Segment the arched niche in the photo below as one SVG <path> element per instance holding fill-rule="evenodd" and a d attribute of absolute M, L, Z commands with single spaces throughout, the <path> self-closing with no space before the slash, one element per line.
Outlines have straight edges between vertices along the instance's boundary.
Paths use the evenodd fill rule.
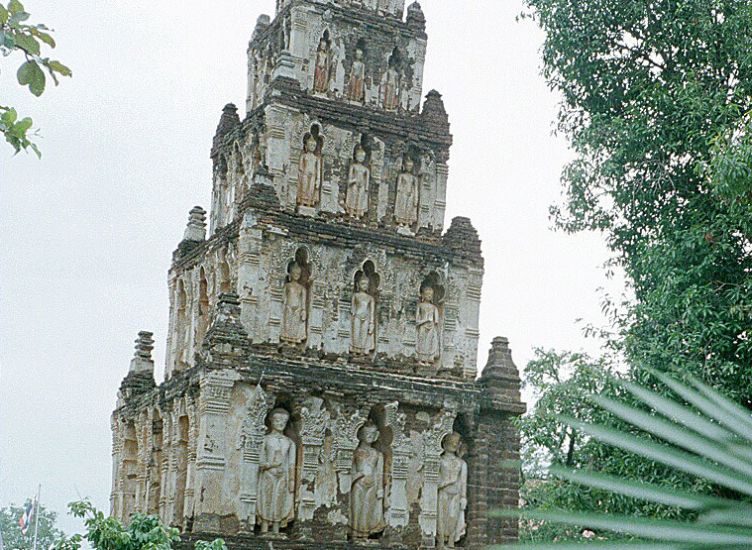
<path fill-rule="evenodd" d="M 199 291 L 198 314 L 198 324 L 196 338 L 196 344 L 200 346 L 207 332 L 210 320 L 210 311 L 209 288 L 208 280 L 205 269 L 202 265 L 199 271 Z"/>
<path fill-rule="evenodd" d="M 302 137 L 298 170 L 297 195 L 297 206 L 304 208 L 314 208 L 319 205 L 323 178 L 323 154 L 324 140 L 320 124 L 314 123 L 308 132 L 304 133 Z"/>
<path fill-rule="evenodd" d="M 176 365 L 178 369 L 183 369 L 187 367 L 187 348 L 188 342 L 187 333 L 189 325 L 189 299 L 186 284 L 182 278 L 179 278 L 176 287 L 176 319 L 175 334 L 177 335 L 175 352 L 176 354 Z"/>
<path fill-rule="evenodd" d="M 296 251 L 293 257 L 287 261 L 283 292 L 284 300 L 282 326 L 280 341 L 293 345 L 304 344 L 307 340 L 309 315 L 311 300 L 312 272 L 308 248 L 300 247 Z"/>
<path fill-rule="evenodd" d="M 317 123 L 313 123 L 310 128 L 309 131 L 304 134 L 303 139 L 303 147 L 309 139 L 314 139 L 317 143 L 316 154 L 321 155 L 323 151 L 324 139 L 322 127 Z"/>
<path fill-rule="evenodd" d="M 388 67 L 395 70 L 400 71 L 403 65 L 403 55 L 400 50 L 399 47 L 395 46 L 392 51 L 389 57 L 388 62 Z"/>
<path fill-rule="evenodd" d="M 286 529 L 295 520 L 301 472 L 302 456 L 303 451 L 298 430 L 300 419 L 294 415 L 291 397 L 285 395 L 276 397 L 274 406 L 265 418 L 266 434 L 263 439 L 259 460 L 257 515 L 256 521 L 261 535 L 270 531 L 277 533 Z M 284 426 L 277 424 L 282 419 Z"/>
<path fill-rule="evenodd" d="M 380 286 L 381 276 L 377 273 L 375 263 L 371 260 L 367 260 L 362 263 L 360 268 L 355 273 L 353 280 L 355 285 L 353 289 L 357 290 L 359 281 L 365 277 L 369 282 L 368 290 L 373 296 L 377 296 Z"/>
<path fill-rule="evenodd" d="M 235 182 L 233 194 L 233 202 L 231 206 L 232 211 L 235 211 L 234 205 L 243 200 L 245 193 L 245 189 L 247 180 L 246 173 L 246 165 L 245 156 L 243 152 L 239 141 L 235 141 L 233 147 L 233 154 L 235 178 Z"/>
<path fill-rule="evenodd" d="M 298 448 L 297 451 L 302 452 L 302 443 L 300 439 L 300 426 L 301 420 L 297 405 L 292 396 L 286 393 L 282 393 L 277 395 L 274 401 L 274 405 L 270 410 L 265 420 L 267 431 L 271 428 L 270 421 L 271 415 L 274 410 L 281 409 L 286 411 L 289 415 L 289 421 L 283 433 L 295 442 Z"/>
<path fill-rule="evenodd" d="M 217 158 L 217 161 L 214 172 L 215 176 L 214 191 L 214 207 L 212 214 L 216 221 L 215 229 L 222 227 L 228 223 L 227 217 L 229 208 L 231 207 L 232 202 L 229 196 L 228 172 L 230 164 L 225 153 L 220 153 Z"/>
<path fill-rule="evenodd" d="M 471 417 L 464 413 L 459 413 L 455 419 L 453 426 L 453 431 L 458 433 L 462 438 L 462 444 L 458 455 L 462 458 L 466 458 L 466 455 L 470 454 L 472 450 L 471 445 L 473 441 L 472 435 L 473 431 L 473 425 Z"/>
<path fill-rule="evenodd" d="M 220 293 L 232 293 L 232 287 L 231 272 L 228 260 L 224 251 L 219 255 L 218 268 L 217 270 L 219 282 L 218 287 Z"/>
<path fill-rule="evenodd" d="M 403 65 L 403 56 L 398 47 L 394 47 L 388 59 L 387 68 L 383 76 L 381 84 L 381 98 L 383 107 L 387 110 L 393 111 L 398 109 L 400 104 L 400 93 Z"/>
<path fill-rule="evenodd" d="M 442 548 L 448 546 L 458 548 L 466 547 L 467 535 L 468 517 L 469 510 L 467 504 L 472 487 L 468 482 L 468 442 L 472 440 L 468 435 L 470 429 L 468 419 L 465 415 L 458 415 L 453 424 L 452 431 L 443 436 L 441 442 L 442 454 L 440 459 L 438 492 L 437 497 L 437 547 Z"/>
<path fill-rule="evenodd" d="M 359 37 L 349 55 L 349 64 L 350 64 L 345 93 L 347 99 L 354 102 L 363 103 L 366 98 L 367 44 L 364 37 Z"/>
<path fill-rule="evenodd" d="M 359 149 L 365 152 L 364 165 L 369 166 L 371 162 L 374 148 L 375 147 L 374 140 L 371 134 L 363 132 L 355 144 L 352 152 L 351 161 L 356 160 L 356 155 Z"/>
<path fill-rule="evenodd" d="M 154 409 L 151 427 L 151 454 L 148 467 L 148 471 L 147 506 L 147 513 L 150 515 L 160 515 L 160 503 L 162 488 L 163 440 L 164 423 L 158 409 Z"/>
<path fill-rule="evenodd" d="M 416 353 L 419 365 L 434 365 L 440 360 L 442 347 L 442 334 L 444 315 L 445 287 L 443 280 L 437 272 L 431 272 L 422 279 L 419 291 L 419 301 L 416 313 Z"/>
<path fill-rule="evenodd" d="M 364 56 L 366 55 L 368 51 L 368 47 L 366 38 L 364 37 L 359 37 L 355 45 L 355 51 L 359 50 L 363 52 Z"/>
<path fill-rule="evenodd" d="M 313 89 L 315 93 L 326 94 L 329 90 L 332 73 L 332 40 L 330 31 L 327 28 L 322 34 L 315 49 L 313 66 L 314 68 L 314 76 Z"/>
<path fill-rule="evenodd" d="M 352 479 L 353 479 L 349 497 L 350 501 L 350 538 L 354 541 L 378 540 L 383 536 L 386 525 L 386 505 L 389 501 L 392 451 L 391 447 L 393 436 L 392 429 L 386 426 L 386 412 L 384 406 L 376 405 L 371 408 L 367 420 L 357 431 L 358 445 L 353 454 Z"/>
<path fill-rule="evenodd" d="M 356 272 L 353 277 L 351 320 L 351 352 L 355 355 L 367 355 L 375 351 L 378 331 L 378 296 L 381 277 L 376 271 L 375 264 L 370 260 L 366 260 Z"/>
<path fill-rule="evenodd" d="M 434 289 L 434 294 L 433 303 L 443 312 L 443 306 L 445 299 L 445 283 L 443 277 L 435 271 L 432 271 L 425 276 L 421 282 L 420 291 L 422 295 L 424 289 L 430 287 Z"/>
<path fill-rule="evenodd" d="M 393 430 L 391 426 L 387 425 L 387 416 L 386 407 L 382 404 L 378 404 L 371 407 L 367 420 L 377 426 L 379 430 L 379 439 L 374 446 L 386 455 L 391 459 L 392 447 L 394 436 Z M 388 464 L 386 466 L 388 470 Z"/>
<path fill-rule="evenodd" d="M 252 136 L 251 145 L 251 149 L 252 169 L 254 174 L 261 166 L 267 165 L 264 159 L 263 149 L 261 140 L 260 135 L 258 131 L 254 131 Z"/>
<path fill-rule="evenodd" d="M 408 234 L 412 234 L 417 230 L 419 219 L 419 211 L 421 195 L 418 172 L 420 161 L 418 149 L 413 143 L 403 143 L 393 149 L 392 153 L 393 165 L 396 175 L 393 180 L 395 184 L 394 191 L 394 221 L 398 228 Z"/>
<path fill-rule="evenodd" d="M 190 424 L 189 415 L 183 414 L 177 417 L 176 436 L 176 443 L 174 447 L 176 471 L 175 497 L 173 518 L 171 518 L 171 524 L 181 529 L 185 527 L 185 506 L 186 490 L 188 474 Z"/>
<path fill-rule="evenodd" d="M 372 196 L 379 189 L 371 184 L 371 160 L 372 140 L 367 133 L 363 133 L 358 141 L 354 144 L 350 158 L 346 184 L 340 187 L 340 200 L 346 213 L 352 218 L 359 219 L 367 218 L 370 210 L 370 205 L 374 203 Z"/>

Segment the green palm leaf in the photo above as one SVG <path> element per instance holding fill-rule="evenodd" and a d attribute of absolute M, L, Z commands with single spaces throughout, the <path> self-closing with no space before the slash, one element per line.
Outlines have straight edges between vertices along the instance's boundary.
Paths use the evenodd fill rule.
<path fill-rule="evenodd" d="M 720 443 L 730 443 L 737 439 L 736 434 L 721 426 L 704 418 L 698 413 L 689 409 L 685 406 L 660 394 L 653 392 L 633 383 L 621 380 L 620 385 L 626 389 L 641 401 L 663 415 L 674 420 L 708 438 Z"/>
<path fill-rule="evenodd" d="M 749 530 L 723 526 L 705 525 L 677 521 L 644 519 L 625 516 L 585 513 L 527 511 L 520 514 L 523 518 L 541 521 L 547 521 L 576 526 L 586 526 L 591 529 L 602 529 L 643 538 L 695 545 L 708 545 L 715 548 L 744 545 L 752 548 L 752 534 Z M 517 515 L 513 512 L 501 512 L 494 515 L 503 516 Z"/>
<path fill-rule="evenodd" d="M 702 523 L 722 525 L 731 525 L 747 527 L 752 527 L 752 508 L 751 507 L 740 508 L 723 510 L 724 509 L 713 510 L 702 515 L 698 521 Z"/>
<path fill-rule="evenodd" d="M 656 443 L 644 437 L 637 437 L 608 426 L 593 425 L 581 422 L 571 417 L 560 416 L 561 421 L 604 442 L 680 470 L 690 474 L 698 476 L 733 490 L 739 491 L 752 496 L 752 480 L 725 467 L 713 463 L 696 455 L 682 451 L 670 446 Z"/>
<path fill-rule="evenodd" d="M 615 416 L 651 436 L 641 437 L 607 425 L 589 424 L 563 415 L 559 420 L 598 440 L 731 490 L 733 494 L 752 496 L 752 418 L 749 412 L 696 379 L 690 379 L 691 387 L 662 373 L 648 371 L 689 405 L 665 397 L 631 382 L 617 382 L 647 407 L 638 408 L 601 395 L 589 396 L 592 401 Z M 651 519 L 591 513 L 577 513 L 562 511 L 499 511 L 496 516 L 517 516 L 540 522 L 549 522 L 614 532 L 655 542 L 597 542 L 574 544 L 533 544 L 497 547 L 506 549 L 555 548 L 561 550 L 585 548 L 592 550 L 612 548 L 663 550 L 749 550 L 752 546 L 752 506 L 749 502 L 692 493 L 635 481 L 621 479 L 595 472 L 552 466 L 549 473 L 568 481 L 654 503 L 699 512 L 698 520 L 694 522 Z"/>
<path fill-rule="evenodd" d="M 488 550 L 529 550 L 532 548 L 544 550 L 550 549 L 555 550 L 602 550 L 717 550 L 719 547 L 712 545 L 689 545 L 681 543 L 659 543 L 655 542 L 647 543 L 627 543 L 619 541 L 614 542 L 572 543 L 549 543 L 537 544 L 533 546 L 524 544 L 506 545 L 498 545 L 490 546 Z M 723 545 L 722 550 L 749 550 L 749 546 L 745 545 Z"/>
<path fill-rule="evenodd" d="M 752 441 L 752 420 L 743 409 L 720 394 L 696 380 L 691 380 L 698 392 L 665 374 L 649 369 L 645 369 L 678 395 L 695 407 L 708 417 L 718 422 L 747 441 Z"/>
<path fill-rule="evenodd" d="M 559 466 L 552 466 L 549 470 L 550 474 L 569 481 L 594 488 L 608 491 L 643 500 L 674 507 L 697 511 L 702 511 L 714 508 L 728 508 L 738 506 L 737 502 L 731 500 L 701 495 L 680 490 L 627 480 L 590 471 L 569 469 Z"/>
<path fill-rule="evenodd" d="M 591 400 L 618 417 L 643 430 L 666 441 L 722 464 L 746 476 L 748 481 L 752 482 L 752 464 L 726 451 L 724 447 L 714 441 L 698 435 L 683 427 L 663 419 L 658 416 L 649 414 L 641 410 L 630 407 L 612 399 L 601 396 L 592 396 Z"/>

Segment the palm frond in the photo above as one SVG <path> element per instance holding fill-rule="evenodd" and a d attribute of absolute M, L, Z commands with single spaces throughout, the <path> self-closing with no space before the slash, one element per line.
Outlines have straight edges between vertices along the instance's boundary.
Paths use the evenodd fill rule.
<path fill-rule="evenodd" d="M 576 513 L 561 511 L 524 511 L 519 515 L 526 519 L 553 522 L 574 526 L 586 526 L 591 529 L 601 529 L 642 538 L 688 545 L 704 545 L 714 548 L 725 548 L 731 546 L 739 546 L 752 547 L 752 531 L 735 527 L 693 523 L 667 520 L 656 521 L 651 519 L 637 518 L 628 516 L 588 513 Z M 495 514 L 502 517 L 516 514 L 503 511 Z"/>
<path fill-rule="evenodd" d="M 497 547 L 507 549 L 555 548 L 559 550 L 619 548 L 645 550 L 727 550 L 752 548 L 752 503 L 741 499 L 752 496 L 752 417 L 748 411 L 693 377 L 685 384 L 665 374 L 650 370 L 651 374 L 684 402 L 674 400 L 631 382 L 614 381 L 646 407 L 638 407 L 601 395 L 588 397 L 597 405 L 644 434 L 639 435 L 607 425 L 589 424 L 567 416 L 559 417 L 560 421 L 598 440 L 725 488 L 740 496 L 736 499 L 697 494 L 658 485 L 623 479 L 597 472 L 552 466 L 549 471 L 552 475 L 571 482 L 645 501 L 696 512 L 697 520 L 693 522 L 562 511 L 499 511 L 498 516 L 518 516 L 526 519 L 618 533 L 652 542 L 616 543 L 597 541 L 575 544 L 528 544 Z"/>
<path fill-rule="evenodd" d="M 569 469 L 561 466 L 551 466 L 549 471 L 552 475 L 572 482 L 655 503 L 696 511 L 702 511 L 720 508 L 730 508 L 738 506 L 738 502 L 726 499 L 701 495 L 685 491 L 634 481 L 619 478 L 590 471 Z"/>

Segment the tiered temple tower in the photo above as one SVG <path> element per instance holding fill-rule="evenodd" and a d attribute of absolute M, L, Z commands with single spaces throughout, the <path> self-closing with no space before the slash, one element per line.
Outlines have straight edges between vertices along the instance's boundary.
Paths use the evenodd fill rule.
<path fill-rule="evenodd" d="M 126 521 L 134 511 L 155 514 L 184 531 L 187 541 L 219 534 L 237 548 L 328 549 L 370 546 L 383 549 L 453 547 L 479 549 L 488 544 L 517 540 L 516 521 L 489 517 L 489 511 L 518 506 L 518 471 L 502 462 L 518 459 L 518 436 L 512 421 L 525 410 L 519 395 L 519 379 L 506 339 L 495 338 L 482 377 L 476 378 L 483 262 L 478 235 L 468 219 L 456 217 L 444 232 L 449 150 L 453 139 L 440 93 L 431 90 L 421 105 L 427 39 L 424 14 L 416 2 L 405 10 L 403 0 L 278 0 L 276 17 L 260 16 L 249 45 L 247 115 L 241 122 L 235 105 L 225 106 L 212 146 L 213 192 L 208 235 L 205 210 L 193 207 L 169 274 L 170 315 L 165 381 L 155 384 L 151 333 L 142 332 L 113 416 L 112 514 Z"/>

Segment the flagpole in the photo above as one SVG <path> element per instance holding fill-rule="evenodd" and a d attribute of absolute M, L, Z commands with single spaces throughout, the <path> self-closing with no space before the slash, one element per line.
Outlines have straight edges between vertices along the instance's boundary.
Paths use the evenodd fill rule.
<path fill-rule="evenodd" d="M 37 550 L 38 531 L 40 510 L 41 485 L 39 483 L 36 504 L 34 512 L 35 512 L 35 527 L 33 543 L 33 550 Z"/>

